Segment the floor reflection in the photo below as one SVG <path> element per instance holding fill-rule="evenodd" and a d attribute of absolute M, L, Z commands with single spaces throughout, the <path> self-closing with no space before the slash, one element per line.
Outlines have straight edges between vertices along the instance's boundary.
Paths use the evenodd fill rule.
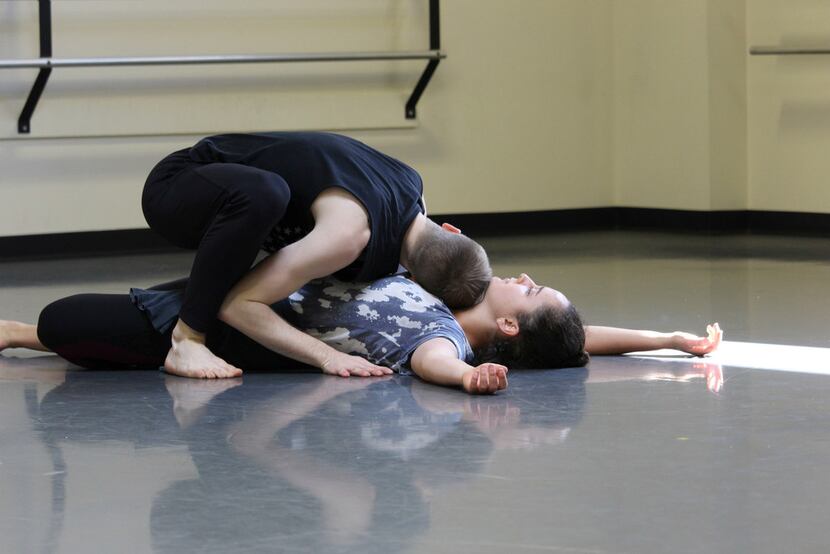
<path fill-rule="evenodd" d="M 149 526 L 154 549 L 163 551 L 235 549 L 279 544 L 309 551 L 399 551 L 430 526 L 429 497 L 449 487 L 461 487 L 481 473 L 495 450 L 526 449 L 563 442 L 584 413 L 586 369 L 541 372 L 533 391 L 535 401 L 520 395 L 477 397 L 428 385 L 411 378 L 341 379 L 311 375 L 255 375 L 232 381 L 197 381 L 147 372 L 100 372 L 68 370 L 52 357 L 22 360 L 4 359 L 3 375 L 52 387 L 38 403 L 35 394 L 28 404 L 34 430 L 51 459 L 51 523 L 44 543 L 58 549 L 67 504 L 79 502 L 66 496 L 74 474 L 92 469 L 74 467 L 64 459 L 63 450 L 71 445 L 92 448 L 117 441 L 138 448 L 186 448 L 196 469 L 196 477 L 171 482 L 152 502 Z M 92 471 L 116 472 L 105 455 Z M 128 499 L 112 498 L 106 501 L 116 507 Z"/>
<path fill-rule="evenodd" d="M 0 358 L 0 374 L 22 390 L 34 434 L 44 447 L 38 473 L 48 480 L 48 514 L 31 512 L 41 530 L 37 542 L 48 551 L 72 550 L 72 533 L 95 522 L 83 520 L 84 506 L 97 501 L 116 514 L 135 500 L 106 488 L 90 489 L 80 485 L 99 475 L 116 475 L 149 492 L 143 524 L 149 546 L 159 552 L 254 550 L 268 551 L 277 543 L 287 551 L 342 552 L 404 552 L 435 531 L 434 500 L 489 487 L 495 479 L 520 479 L 504 462 L 519 454 L 525 463 L 569 467 L 579 459 L 578 452 L 602 452 L 602 442 L 577 430 L 591 411 L 594 428 L 611 413 L 625 414 L 626 422 L 615 439 L 616 449 L 630 440 L 643 440 L 643 432 L 656 422 L 650 414 L 669 414 L 671 403 L 683 399 L 687 411 L 706 404 L 701 398 L 720 396 L 746 379 L 724 387 L 724 371 L 717 358 L 655 357 L 594 357 L 588 368 L 512 373 L 509 390 L 494 396 L 470 396 L 459 391 L 428 385 L 414 378 L 342 379 L 312 375 L 247 375 L 242 379 L 219 381 L 189 380 L 154 372 L 97 372 L 76 370 L 52 356 L 26 359 Z M 126 455 L 143 463 L 140 452 L 155 452 L 159 460 L 177 460 L 174 465 L 156 465 L 151 472 L 127 471 L 120 453 L 125 443 L 131 445 Z M 666 421 L 660 435 L 687 444 L 704 436 L 680 425 L 676 433 Z M 617 389 L 630 392 L 611 400 Z M 592 394 L 600 400 L 589 410 Z M 639 415 L 646 401 L 653 407 Z M 577 451 L 567 446 L 576 439 Z M 74 526 L 65 523 L 73 513 Z M 707 441 L 725 441 L 713 435 Z"/>
<path fill-rule="evenodd" d="M 720 392 L 724 385 L 723 365 L 716 358 L 701 358 L 685 355 L 679 355 L 673 350 L 661 357 L 653 355 L 604 357 L 599 356 L 593 357 L 589 365 L 590 370 L 589 383 L 596 383 L 626 381 L 641 381 L 645 382 L 662 381 L 684 383 L 701 380 L 708 391 L 715 393 Z"/>

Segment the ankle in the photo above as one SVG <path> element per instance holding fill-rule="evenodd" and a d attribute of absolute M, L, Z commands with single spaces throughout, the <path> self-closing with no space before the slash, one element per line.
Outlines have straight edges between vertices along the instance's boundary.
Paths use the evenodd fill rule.
<path fill-rule="evenodd" d="M 0 320 L 0 350 L 7 348 L 27 347 L 33 330 L 36 338 L 36 329 L 31 325 L 16 321 L 10 320 Z"/>
<path fill-rule="evenodd" d="M 197 331 L 190 327 L 183 321 L 180 318 L 173 330 L 172 337 L 173 344 L 187 341 L 194 342 L 201 344 L 205 344 L 205 334 Z"/>

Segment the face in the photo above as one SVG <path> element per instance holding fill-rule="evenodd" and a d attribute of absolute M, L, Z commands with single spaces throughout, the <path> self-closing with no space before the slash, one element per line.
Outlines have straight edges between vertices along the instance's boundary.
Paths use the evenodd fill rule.
<path fill-rule="evenodd" d="M 559 308 L 566 308 L 571 302 L 560 292 L 552 288 L 537 285 L 528 275 L 523 273 L 517 278 L 507 278 L 493 277 L 485 296 L 485 301 L 489 303 L 498 317 L 514 317 L 521 313 L 528 313 L 544 306 L 553 306 Z"/>

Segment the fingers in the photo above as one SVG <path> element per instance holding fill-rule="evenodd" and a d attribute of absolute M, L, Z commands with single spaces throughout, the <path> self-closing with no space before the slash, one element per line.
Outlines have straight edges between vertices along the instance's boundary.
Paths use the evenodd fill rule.
<path fill-rule="evenodd" d="M 351 375 L 354 375 L 362 377 L 378 377 L 390 375 L 394 372 L 389 368 L 368 364 L 365 365 L 361 364 L 361 366 L 349 370 Z"/>
<path fill-rule="evenodd" d="M 714 336 L 713 343 L 714 341 L 714 346 L 713 350 L 717 348 L 720 344 L 722 340 L 723 336 L 723 331 L 717 322 L 712 325 L 714 332 Z"/>
<path fill-rule="evenodd" d="M 508 384 L 507 375 L 507 371 L 504 369 L 500 369 L 497 371 L 498 385 L 498 390 L 503 390 L 507 388 Z"/>
<path fill-rule="evenodd" d="M 352 376 L 365 377 L 377 377 L 389 375 L 393 373 L 391 369 L 373 364 L 361 357 L 341 354 L 320 366 L 324 373 L 346 377 Z"/>
<path fill-rule="evenodd" d="M 445 230 L 455 234 L 461 234 L 461 230 L 451 224 L 444 222 L 446 223 L 442 223 L 441 227 Z"/>
<path fill-rule="evenodd" d="M 507 367 L 497 364 L 487 363 L 489 364 L 483 364 L 474 369 L 471 375 L 468 391 L 473 394 L 492 394 L 507 387 Z"/>
<path fill-rule="evenodd" d="M 498 368 L 493 365 L 488 367 L 488 371 L 487 375 L 488 379 L 486 385 L 488 393 L 495 393 L 498 389 L 498 381 L 497 374 Z"/>
<path fill-rule="evenodd" d="M 373 365 L 368 369 L 368 373 L 372 376 L 380 376 L 389 375 L 394 372 L 389 368 L 378 366 Z"/>
<path fill-rule="evenodd" d="M 694 343 L 690 345 L 693 354 L 702 356 L 716 350 L 719 346 L 722 340 L 723 333 L 718 323 L 707 325 L 707 336 L 704 338 L 698 338 Z"/>
<path fill-rule="evenodd" d="M 474 368 L 469 374 L 469 384 L 463 387 L 471 394 L 479 394 L 479 382 L 480 372 L 478 368 Z"/>

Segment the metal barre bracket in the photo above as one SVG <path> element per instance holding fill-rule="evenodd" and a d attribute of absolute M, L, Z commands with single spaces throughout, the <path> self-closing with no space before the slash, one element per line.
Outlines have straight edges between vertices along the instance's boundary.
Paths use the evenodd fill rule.
<path fill-rule="evenodd" d="M 329 53 L 278 54 L 262 55 L 225 55 L 191 56 L 100 58 L 52 58 L 51 0 L 38 0 L 39 14 L 40 57 L 33 59 L 0 60 L 0 69 L 39 68 L 39 72 L 29 93 L 18 120 L 18 134 L 29 134 L 31 129 L 30 121 L 39 100 L 45 88 L 53 68 L 65 67 L 138 66 L 272 63 L 407 60 L 429 60 L 405 105 L 405 117 L 413 120 L 416 116 L 416 106 L 441 60 L 447 56 L 440 48 L 440 23 L 439 0 L 429 0 L 429 50 L 423 51 Z"/>
<path fill-rule="evenodd" d="M 807 55 L 823 55 L 830 54 L 830 47 L 793 47 L 771 46 L 754 46 L 749 49 L 750 55 L 763 56 Z"/>

